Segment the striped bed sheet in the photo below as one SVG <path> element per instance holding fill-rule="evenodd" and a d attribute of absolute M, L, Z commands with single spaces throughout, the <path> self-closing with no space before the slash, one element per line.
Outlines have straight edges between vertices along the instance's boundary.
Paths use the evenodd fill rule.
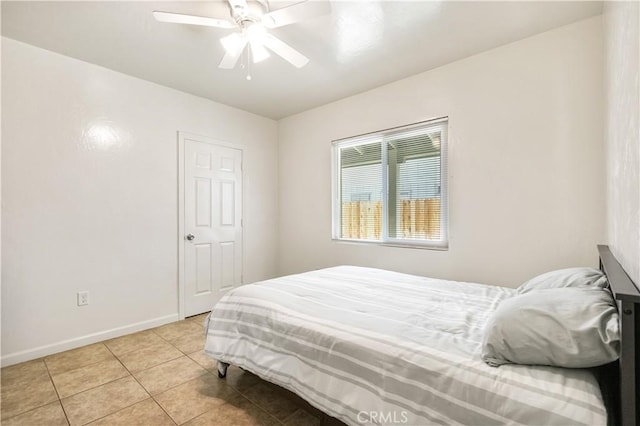
<path fill-rule="evenodd" d="M 480 354 L 483 329 L 488 317 L 501 301 L 515 293 L 512 289 L 478 284 L 439 280 L 370 268 L 341 266 L 278 278 L 240 287 L 226 294 L 214 307 L 208 321 L 205 352 L 216 360 L 241 367 L 294 392 L 322 411 L 350 425 L 376 424 L 441 425 L 492 425 L 513 424 L 536 425 L 606 425 L 607 417 L 599 386 L 593 374 L 586 370 L 536 366 L 506 365 L 496 368 L 485 365 Z"/>

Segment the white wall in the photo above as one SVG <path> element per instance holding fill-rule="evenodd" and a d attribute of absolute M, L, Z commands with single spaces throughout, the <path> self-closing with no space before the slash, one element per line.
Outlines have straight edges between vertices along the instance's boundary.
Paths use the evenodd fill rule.
<path fill-rule="evenodd" d="M 635 2 L 605 2 L 603 15 L 604 25 L 605 71 L 605 134 L 607 161 L 607 239 L 614 254 L 635 283 L 640 287 L 640 113 L 639 62 L 640 38 L 639 25 L 640 3 Z"/>
<path fill-rule="evenodd" d="M 273 276 L 276 271 L 277 206 L 277 122 L 15 41 L 2 38 L 2 202 L 2 347 L 3 365 L 177 319 L 177 130 L 186 131 L 244 145 L 245 199 L 244 279 L 248 282 Z M 90 306 L 76 307 L 76 291 L 90 290 Z M 108 125 L 105 132 L 90 127 Z M 109 146 L 111 138 L 119 139 Z"/>
<path fill-rule="evenodd" d="M 283 274 L 340 264 L 366 265 L 443 278 L 516 286 L 532 275 L 556 268 L 580 265 L 597 265 L 596 245 L 604 240 L 604 170 L 602 90 L 602 22 L 599 16 L 508 45 L 336 102 L 279 121 L 280 224 L 279 273 Z M 331 241 L 330 145 L 332 140 L 419 121 L 449 115 L 450 248 L 447 252 L 337 243 Z"/>

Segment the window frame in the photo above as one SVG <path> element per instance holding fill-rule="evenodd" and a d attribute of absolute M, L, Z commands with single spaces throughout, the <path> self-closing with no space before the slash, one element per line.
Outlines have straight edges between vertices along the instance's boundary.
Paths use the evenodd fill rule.
<path fill-rule="evenodd" d="M 332 238 L 333 242 L 386 246 L 440 250 L 448 250 L 449 246 L 448 186 L 448 147 L 449 117 L 445 116 L 411 124 L 368 133 L 352 137 L 343 138 L 331 141 L 332 214 Z M 426 129 L 437 125 L 441 123 L 440 168 L 440 228 L 441 236 L 440 240 L 425 240 L 394 238 L 389 238 L 388 225 L 389 221 L 388 212 L 389 187 L 388 170 L 388 157 L 386 143 L 389 137 L 422 127 Z M 340 153 L 341 148 L 374 142 L 379 142 L 381 146 L 382 184 L 382 234 L 380 240 L 372 240 L 341 237 L 342 225 L 342 217 L 341 213 L 342 203 Z"/>

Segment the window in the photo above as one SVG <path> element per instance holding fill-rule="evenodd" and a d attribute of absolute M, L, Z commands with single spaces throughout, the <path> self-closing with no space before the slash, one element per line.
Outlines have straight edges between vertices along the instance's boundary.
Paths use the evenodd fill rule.
<path fill-rule="evenodd" d="M 446 182 L 447 118 L 443 118 L 370 134 L 334 141 L 333 148 L 333 238 L 339 240 L 420 246 L 431 248 L 446 249 L 448 245 L 447 234 L 447 187 Z"/>

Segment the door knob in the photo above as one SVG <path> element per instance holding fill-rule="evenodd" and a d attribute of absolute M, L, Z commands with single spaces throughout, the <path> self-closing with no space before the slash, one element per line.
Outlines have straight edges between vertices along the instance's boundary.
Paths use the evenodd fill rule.
<path fill-rule="evenodd" d="M 190 241 L 191 241 L 195 239 L 195 236 L 194 235 L 190 233 L 191 234 L 187 234 L 186 239 Z"/>

